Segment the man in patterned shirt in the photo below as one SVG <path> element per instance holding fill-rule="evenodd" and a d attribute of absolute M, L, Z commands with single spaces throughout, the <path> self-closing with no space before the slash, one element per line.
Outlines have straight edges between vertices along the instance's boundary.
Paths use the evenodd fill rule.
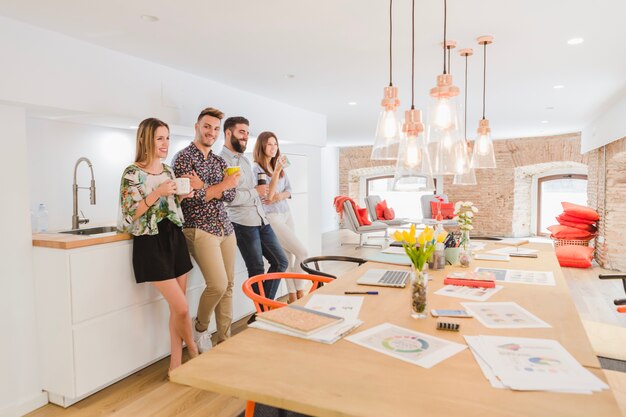
<path fill-rule="evenodd" d="M 201 353 L 212 348 L 211 336 L 207 331 L 211 315 L 215 312 L 217 331 L 217 344 L 230 337 L 233 310 L 232 297 L 232 289 L 234 281 L 234 267 L 236 252 L 236 240 L 233 228 L 225 209 L 224 202 L 230 202 L 234 200 L 240 173 L 225 175 L 227 165 L 223 158 L 213 152 L 212 147 L 220 133 L 221 120 L 225 114 L 215 108 L 206 108 L 200 114 L 195 125 L 195 137 L 192 143 L 175 155 L 172 166 L 177 177 L 188 177 L 195 192 L 195 197 L 183 200 L 182 207 L 184 218 L 184 233 L 190 253 L 198 264 L 205 280 L 206 286 L 200 298 L 196 319 L 193 324 L 194 338 Z"/>
<path fill-rule="evenodd" d="M 267 185 L 259 185 L 249 160 L 244 154 L 247 144 L 249 132 L 249 121 L 243 117 L 232 117 L 227 119 L 224 124 L 225 144 L 220 154 L 230 166 L 240 166 L 241 176 L 234 199 L 228 203 L 227 207 L 237 238 L 237 245 L 244 260 L 250 277 L 264 273 L 263 256 L 267 259 L 270 265 L 268 272 L 285 272 L 288 266 L 288 260 L 278 240 L 265 215 L 260 196 L 265 196 L 268 190 Z M 266 297 L 273 299 L 281 280 L 269 280 L 262 283 Z M 258 288 L 252 287 L 259 294 Z"/>

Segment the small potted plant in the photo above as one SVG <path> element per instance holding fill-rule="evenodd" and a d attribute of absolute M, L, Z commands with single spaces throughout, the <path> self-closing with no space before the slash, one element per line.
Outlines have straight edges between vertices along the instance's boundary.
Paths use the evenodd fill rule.
<path fill-rule="evenodd" d="M 477 208 L 471 201 L 462 202 L 460 201 L 455 204 L 454 219 L 458 222 L 461 233 L 461 237 L 459 245 L 460 249 L 459 254 L 459 263 L 465 267 L 469 266 L 472 259 L 470 240 L 470 231 L 474 229 L 472 225 L 474 214 L 478 212 Z"/>

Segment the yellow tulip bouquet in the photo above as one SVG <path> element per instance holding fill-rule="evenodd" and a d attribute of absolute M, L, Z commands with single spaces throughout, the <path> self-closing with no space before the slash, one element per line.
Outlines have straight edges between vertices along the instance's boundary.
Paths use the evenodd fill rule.
<path fill-rule="evenodd" d="M 424 264 L 429 260 L 433 253 L 437 242 L 443 243 L 448 233 L 444 231 L 435 236 L 435 231 L 427 226 L 416 238 L 416 232 L 415 225 L 412 224 L 409 231 L 398 231 L 394 232 L 393 237 L 395 241 L 401 242 L 404 249 L 417 271 L 422 271 Z"/>

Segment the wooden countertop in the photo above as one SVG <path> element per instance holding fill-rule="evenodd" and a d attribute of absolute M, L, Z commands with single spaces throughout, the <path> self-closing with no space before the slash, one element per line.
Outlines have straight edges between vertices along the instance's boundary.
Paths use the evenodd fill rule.
<path fill-rule="evenodd" d="M 32 236 L 32 242 L 34 247 L 44 247 L 56 249 L 72 249 L 120 241 L 129 240 L 133 237 L 126 233 L 113 233 L 115 232 L 97 235 L 76 235 L 50 232 L 48 233 L 34 233 Z"/>

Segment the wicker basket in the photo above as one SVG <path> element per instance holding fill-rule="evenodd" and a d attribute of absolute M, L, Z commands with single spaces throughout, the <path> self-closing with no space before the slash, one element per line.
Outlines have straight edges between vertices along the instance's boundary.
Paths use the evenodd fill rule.
<path fill-rule="evenodd" d="M 570 245 L 589 246 L 589 242 L 592 240 L 567 240 L 552 238 L 555 247 Z"/>

